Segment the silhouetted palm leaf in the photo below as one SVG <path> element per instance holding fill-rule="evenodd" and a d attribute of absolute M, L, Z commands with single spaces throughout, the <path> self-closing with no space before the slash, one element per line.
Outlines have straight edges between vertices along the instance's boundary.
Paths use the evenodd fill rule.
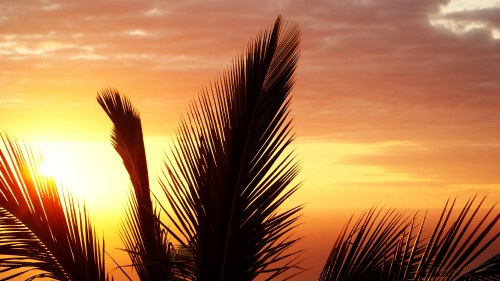
<path fill-rule="evenodd" d="M 432 235 L 426 243 L 425 251 L 418 261 L 418 269 L 414 278 L 429 278 L 439 277 L 439 280 L 455 280 L 465 273 L 462 271 L 473 262 L 488 247 L 499 237 L 498 233 L 485 242 L 487 235 L 494 227 L 500 217 L 499 213 L 494 214 L 494 205 L 483 215 L 479 215 L 478 213 L 484 201 L 484 197 L 475 209 L 472 207 L 476 197 L 470 199 L 462 209 L 455 220 L 448 225 L 451 217 L 453 208 L 455 204 L 455 200 L 453 201 L 449 210 L 447 210 L 448 204 L 445 207 L 438 223 Z M 500 272 L 497 272 L 497 277 L 500 277 Z"/>
<path fill-rule="evenodd" d="M 112 137 L 112 144 L 122 159 L 131 180 L 134 192 L 129 201 L 129 206 L 122 236 L 126 249 L 141 280 L 171 280 L 175 274 L 175 264 L 173 260 L 176 252 L 167 238 L 167 233 L 161 226 L 157 212 L 154 211 L 151 199 L 147 164 L 142 129 L 141 120 L 137 111 L 127 97 L 121 97 L 118 91 L 114 89 L 106 89 L 96 98 L 113 123 Z"/>
<path fill-rule="evenodd" d="M 415 248 L 413 243 L 417 238 L 419 234 L 414 225 L 414 220 L 409 221 L 409 217 L 402 212 L 394 209 L 390 209 L 384 213 L 380 210 L 373 209 L 361 216 L 348 233 L 350 222 L 344 227 L 336 241 L 321 275 L 319 280 L 403 280 L 401 277 L 408 273 L 391 267 L 394 261 L 404 264 L 408 264 L 407 260 L 420 250 Z"/>
<path fill-rule="evenodd" d="M 289 268 L 297 266 L 296 253 L 288 250 L 298 239 L 290 237 L 290 232 L 296 225 L 301 206 L 281 211 L 282 204 L 299 186 L 291 184 L 299 169 L 291 152 L 287 152 L 288 145 L 292 142 L 291 125 L 288 118 L 290 101 L 289 94 L 293 85 L 294 73 L 299 55 L 300 34 L 297 25 L 291 24 L 284 27 L 280 16 L 271 30 L 261 33 L 248 47 L 245 55 L 238 58 L 232 67 L 210 86 L 204 89 L 189 110 L 187 119 L 183 119 L 172 154 L 166 161 L 162 185 L 172 208 L 168 213 L 172 221 L 172 234 L 193 254 L 193 278 L 199 280 L 253 280 L 258 274 L 266 272 L 272 277 L 280 275 Z"/>
<path fill-rule="evenodd" d="M 493 257 L 488 260 L 477 267 L 462 275 L 458 280 L 462 281 L 469 280 L 499 281 L 500 279 L 500 252 Z"/>
<path fill-rule="evenodd" d="M 451 204 L 450 210 L 447 203 L 431 236 L 427 238 L 422 238 L 422 230 L 425 219 L 421 222 L 420 226 L 415 227 L 415 215 L 412 220 L 402 218 L 401 213 L 391 209 L 381 218 L 377 217 L 381 211 L 371 210 L 360 218 L 348 233 L 349 223 L 344 228 L 339 238 L 335 243 L 320 277 L 319 281 L 346 280 L 499 280 L 500 276 L 498 255 L 467 273 L 463 272 L 473 262 L 477 262 L 477 258 L 498 238 L 498 233 L 485 240 L 490 232 L 498 221 L 500 214 L 493 215 L 494 206 L 487 210 L 484 215 L 477 214 L 485 199 L 472 209 L 475 197 L 468 201 L 453 221 L 452 211 L 455 201 Z"/>
<path fill-rule="evenodd" d="M 53 179 L 40 175 L 38 171 L 40 160 L 26 147 L 21 147 L 17 141 L 9 137 L 2 135 L 2 142 L 3 146 L 0 150 L 0 261 L 2 280 L 9 280 L 18 275 L 28 274 L 32 278 L 46 277 L 58 280 L 82 280 L 91 281 L 106 280 L 103 245 L 102 249 L 88 220 L 85 208 L 81 209 L 73 200 L 70 195 L 60 196 L 55 183 Z"/>

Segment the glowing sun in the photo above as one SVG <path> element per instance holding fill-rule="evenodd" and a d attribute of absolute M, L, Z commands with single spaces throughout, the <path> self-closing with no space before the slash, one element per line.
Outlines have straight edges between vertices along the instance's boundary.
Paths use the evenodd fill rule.
<path fill-rule="evenodd" d="M 68 179 L 68 175 L 70 171 L 67 165 L 64 165 L 64 162 L 57 160 L 61 160 L 54 157 L 50 158 L 45 158 L 41 164 L 40 167 L 39 172 L 44 176 L 52 177 L 57 180 L 66 180 Z"/>

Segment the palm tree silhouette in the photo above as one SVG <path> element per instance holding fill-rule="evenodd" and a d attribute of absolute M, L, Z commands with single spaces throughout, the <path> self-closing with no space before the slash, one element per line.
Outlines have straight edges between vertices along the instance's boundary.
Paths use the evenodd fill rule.
<path fill-rule="evenodd" d="M 301 272 L 299 257 L 301 251 L 294 248 L 298 239 L 290 234 L 300 220 L 302 205 L 283 211 L 283 203 L 300 187 L 293 181 L 299 169 L 289 145 L 294 140 L 289 115 L 290 96 L 299 55 L 300 31 L 295 23 L 284 24 L 280 16 L 272 28 L 263 32 L 247 46 L 246 53 L 237 59 L 232 67 L 208 87 L 204 88 L 181 122 L 171 156 L 166 158 L 160 181 L 166 201 L 151 194 L 140 115 L 128 98 L 113 89 L 104 89 L 96 99 L 113 123 L 112 144 L 122 159 L 132 184 L 126 218 L 122 231 L 122 240 L 140 280 L 252 280 L 263 275 L 268 280 L 287 279 Z M 484 213 L 480 212 L 484 199 L 471 198 L 455 217 L 451 214 L 456 201 L 447 203 L 430 237 L 423 234 L 425 218 L 420 222 L 412 215 L 396 209 L 371 209 L 351 225 L 351 219 L 334 243 L 319 280 L 500 280 L 500 254 L 496 254 L 478 266 L 471 268 L 500 235 L 492 232 L 500 216 L 493 206 Z M 60 196 L 53 180 L 37 174 L 38 159 L 26 148 L 22 148 L 13 138 L 3 137 L 4 148 L 0 149 L 0 274 L 10 274 L 1 280 L 9 280 L 20 274 L 30 274 L 30 278 L 49 277 L 58 280 L 106 280 L 103 251 L 87 218 L 87 212 L 68 195 Z M 39 269 L 42 273 L 31 273 L 30 269 Z"/>
<path fill-rule="evenodd" d="M 284 211 L 279 210 L 282 204 L 299 187 L 290 185 L 298 171 L 298 167 L 287 147 L 293 139 L 288 118 L 291 89 L 299 53 L 299 30 L 296 24 L 290 24 L 284 28 L 280 16 L 271 30 L 265 31 L 250 44 L 246 53 L 209 89 L 202 91 L 198 101 L 191 107 L 187 118 L 182 120 L 172 158 L 166 159 L 164 174 L 161 184 L 169 203 L 174 210 L 166 213 L 174 227 L 164 227 L 152 207 L 147 179 L 147 171 L 140 120 L 127 97 L 123 99 L 115 89 L 105 89 L 97 99 L 114 124 L 112 140 L 129 173 L 135 192 L 129 226 L 125 233 L 132 233 L 124 241 L 142 279 L 142 268 L 166 267 L 175 263 L 165 251 L 158 250 L 158 245 L 163 240 L 160 234 L 168 233 L 189 252 L 190 259 L 184 261 L 179 269 L 183 276 L 199 280 L 252 280 L 258 275 L 265 272 L 273 278 L 296 266 L 297 252 L 287 251 L 299 240 L 288 236 L 300 215 L 301 206 Z M 146 239 L 154 240 L 149 248 Z"/>

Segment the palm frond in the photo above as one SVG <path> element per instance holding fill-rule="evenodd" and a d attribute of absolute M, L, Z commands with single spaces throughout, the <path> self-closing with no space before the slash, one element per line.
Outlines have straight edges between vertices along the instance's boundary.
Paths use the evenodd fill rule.
<path fill-rule="evenodd" d="M 415 247 L 415 242 L 418 238 L 420 232 L 415 224 L 415 220 L 410 218 L 405 212 L 394 209 L 390 209 L 383 213 L 381 209 L 371 209 L 355 222 L 354 226 L 350 227 L 350 220 L 342 230 L 334 245 L 320 276 L 320 281 L 335 280 L 403 280 L 403 276 L 409 273 L 392 265 L 397 264 L 408 265 L 408 260 L 421 250 Z"/>
<path fill-rule="evenodd" d="M 495 281 L 500 281 L 500 252 L 494 256 L 480 265 L 466 273 L 461 276 L 457 280 L 461 281 L 472 280 Z"/>
<path fill-rule="evenodd" d="M 116 89 L 104 89 L 96 99 L 114 124 L 111 137 L 113 146 L 120 156 L 129 175 L 134 191 L 130 197 L 126 220 L 123 226 L 122 240 L 134 266 L 141 280 L 171 280 L 175 273 L 176 265 L 172 260 L 176 254 L 171 244 L 167 238 L 167 232 L 162 227 L 158 213 L 153 208 L 151 197 L 148 172 L 141 121 L 138 111 L 133 106 L 128 98 L 121 96 Z"/>
<path fill-rule="evenodd" d="M 48 277 L 57 280 L 108 280 L 105 272 L 104 253 L 104 243 L 100 245 L 88 218 L 85 208 L 80 208 L 68 193 L 60 197 L 54 179 L 42 176 L 38 171 L 41 159 L 34 154 L 27 146 L 22 147 L 15 139 L 8 136 L 2 135 L 2 145 L 0 152 L 0 263 L 4 280 L 9 280 L 17 275 L 28 274 L 31 278 Z"/>
<path fill-rule="evenodd" d="M 0 258 L 0 275 L 7 280 L 33 271 L 32 277 L 39 277 L 42 275 L 62 281 L 65 276 L 64 272 L 50 252 L 38 238 L 34 235 L 32 231 L 28 228 L 18 219 L 5 209 L 0 206 L 0 254 L 2 255 Z M 34 273 L 35 267 L 43 271 L 38 273 Z"/>
<path fill-rule="evenodd" d="M 290 268 L 297 267 L 297 261 L 289 262 L 298 255 L 290 249 L 299 239 L 288 236 L 300 218 L 301 205 L 281 212 L 282 205 L 299 187 L 292 183 L 299 170 L 293 153 L 287 150 L 293 139 L 289 117 L 290 94 L 294 81 L 294 73 L 299 55 L 300 32 L 297 25 L 289 24 L 284 27 L 281 16 L 276 21 L 273 28 L 262 33 L 248 45 L 245 55 L 237 58 L 233 66 L 199 95 L 199 99 L 190 106 L 187 117 L 181 121 L 176 143 L 172 148 L 172 155 L 165 160 L 165 170 L 161 182 L 172 209 L 168 212 L 172 226 L 171 231 L 181 244 L 192 252 L 194 262 L 193 275 L 198 280 L 251 280 L 261 273 L 281 275 Z"/>
<path fill-rule="evenodd" d="M 454 200 L 448 210 L 446 205 L 437 224 L 433 233 L 426 244 L 426 248 L 418 262 L 418 269 L 414 278 L 432 278 L 437 277 L 447 280 L 455 280 L 462 274 L 465 268 L 472 264 L 498 237 L 498 233 L 492 237 L 487 237 L 498 221 L 500 217 L 500 213 L 495 212 L 495 205 L 488 209 L 484 215 L 480 214 L 481 206 L 483 205 L 485 198 L 480 201 L 475 208 L 473 207 L 476 200 L 474 195 L 465 205 L 458 214 L 454 221 L 452 212 L 456 200 Z M 500 272 L 497 272 L 497 277 L 500 277 Z"/>
<path fill-rule="evenodd" d="M 468 201 L 455 218 L 452 213 L 455 202 L 454 200 L 449 208 L 447 203 L 430 237 L 424 238 L 422 234 L 425 218 L 417 225 L 415 214 L 412 219 L 407 216 L 403 219 L 401 211 L 388 210 L 383 217 L 379 218 L 380 211 L 373 209 L 363 216 L 350 228 L 348 223 L 335 243 L 320 276 L 320 281 L 346 280 L 473 280 L 477 277 L 485 278 L 480 280 L 499 280 L 500 276 L 498 269 L 499 256 L 494 257 L 467 273 L 464 271 L 473 263 L 477 263 L 480 255 L 498 238 L 499 234 L 488 236 L 498 220 L 499 214 L 491 216 L 494 212 L 494 206 L 487 210 L 485 214 L 479 215 L 484 199 L 474 208 L 475 197 Z"/>

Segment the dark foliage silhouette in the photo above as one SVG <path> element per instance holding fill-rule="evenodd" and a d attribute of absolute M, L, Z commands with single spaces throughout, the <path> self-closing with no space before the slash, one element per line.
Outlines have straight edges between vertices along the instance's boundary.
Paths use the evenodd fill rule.
<path fill-rule="evenodd" d="M 174 267 L 171 261 L 175 252 L 172 245 L 168 242 L 166 231 L 161 228 L 159 218 L 153 207 L 150 190 L 148 173 L 141 121 L 138 113 L 127 98 L 122 98 L 116 90 L 112 89 L 102 90 L 97 99 L 99 103 L 114 124 L 112 132 L 112 144 L 122 159 L 131 181 L 133 188 L 133 193 L 130 197 L 126 220 L 122 233 L 123 242 L 134 266 L 141 280 L 170 280 L 174 275 L 173 271 Z"/>
<path fill-rule="evenodd" d="M 302 272 L 299 258 L 301 251 L 294 248 L 299 240 L 292 233 L 299 222 L 303 206 L 286 209 L 283 204 L 300 186 L 294 181 L 299 169 L 290 145 L 294 139 L 290 116 L 290 96 L 299 55 L 300 32 L 296 24 L 286 23 L 279 16 L 273 27 L 259 34 L 229 69 L 201 92 L 181 121 L 175 140 L 164 160 L 163 173 L 158 177 L 163 194 L 151 194 L 141 120 L 138 112 L 129 100 L 115 89 L 104 89 L 96 98 L 113 124 L 111 140 L 129 175 L 132 187 L 121 233 L 122 241 L 140 280 L 182 280 L 219 281 L 252 280 L 261 277 L 267 280 L 284 280 Z M 483 257 L 500 235 L 495 231 L 500 215 L 494 206 L 487 209 L 474 196 L 454 215 L 455 201 L 447 203 L 435 227 L 429 234 L 424 227 L 425 219 L 398 209 L 370 209 L 355 222 L 351 219 L 336 240 L 318 280 L 500 280 L 500 253 L 488 258 Z M 68 195 L 60 195 L 53 179 L 40 175 L 38 168 L 41 160 L 29 149 L 10 137 L 2 136 L 3 146 L 0 150 L 0 279 L 9 280 L 18 276 L 64 280 L 107 280 L 104 261 L 104 241 L 100 246 L 84 209 Z"/>
<path fill-rule="evenodd" d="M 500 214 L 494 212 L 494 206 L 485 210 L 484 214 L 480 214 L 484 199 L 479 202 L 474 209 L 473 205 L 477 198 L 473 197 L 468 201 L 458 214 L 453 215 L 454 200 L 449 208 L 447 203 L 431 235 L 425 238 L 422 233 L 425 217 L 419 225 L 415 216 L 406 216 L 403 211 L 392 209 L 385 211 L 373 209 L 364 214 L 349 228 L 349 223 L 344 227 L 331 252 L 321 274 L 320 281 L 341 280 L 500 280 L 500 258 L 498 254 L 477 267 L 467 272 L 464 270 L 473 262 L 497 239 L 499 234 L 487 236 L 498 221 Z"/>
<path fill-rule="evenodd" d="M 30 147 L 22 146 L 13 138 L 2 135 L 2 145 L 0 152 L 0 272 L 2 280 L 9 280 L 18 276 L 26 276 L 30 279 L 39 278 L 51 278 L 57 280 L 84 280 L 88 281 L 109 280 L 105 274 L 104 251 L 104 243 L 100 244 L 90 223 L 85 209 L 75 202 L 68 193 L 61 196 L 53 179 L 40 174 L 39 170 L 41 158 L 31 151 Z"/>
<path fill-rule="evenodd" d="M 262 33 L 248 45 L 246 53 L 236 59 L 234 65 L 210 86 L 202 90 L 197 100 L 190 106 L 187 117 L 182 119 L 172 155 L 165 162 L 164 176 L 161 183 L 173 211 L 167 213 L 173 225 L 173 233 L 179 233 L 176 240 L 190 251 L 193 257 L 192 274 L 198 280 L 251 280 L 264 271 L 274 278 L 297 266 L 297 252 L 290 249 L 298 239 L 289 235 L 300 217 L 301 205 L 282 212 L 282 203 L 299 188 L 292 182 L 299 169 L 292 153 L 287 149 L 293 138 L 289 117 L 290 92 L 294 82 L 294 73 L 299 55 L 299 30 L 296 24 L 284 24 L 279 16 L 273 28 Z"/>
<path fill-rule="evenodd" d="M 249 46 L 246 54 L 238 59 L 234 66 L 213 85 L 212 92 L 205 90 L 200 95 L 200 100 L 191 106 L 187 120 L 182 121 L 172 158 L 166 159 L 165 176 L 161 183 L 173 212 L 166 212 L 174 229 L 166 227 L 160 229 L 158 224 L 146 227 L 150 221 L 160 222 L 151 205 L 140 119 L 128 100 L 119 96 L 116 90 L 105 90 L 97 99 L 115 125 L 112 136 L 113 145 L 122 158 L 131 178 L 137 200 L 130 212 L 127 233 L 134 233 L 134 237 L 124 240 L 135 265 L 146 264 L 145 259 L 153 257 L 167 268 L 180 263 L 179 275 L 198 280 L 251 280 L 264 271 L 275 277 L 296 266 L 295 257 L 297 253 L 287 250 L 298 240 L 288 236 L 289 231 L 295 227 L 301 206 L 279 213 L 278 208 L 298 187 L 290 185 L 298 170 L 291 152 L 287 152 L 287 147 L 291 142 L 289 114 L 289 96 L 298 57 L 299 31 L 296 25 L 292 24 L 283 29 L 280 16 L 271 30 L 265 31 Z M 165 239 L 153 236 L 169 231 L 188 253 L 190 258 L 177 263 L 172 260 L 173 254 L 158 255 L 171 247 L 159 244 Z M 155 238 L 149 250 L 144 241 Z M 149 280 L 146 273 L 140 273 L 141 280 Z"/>

